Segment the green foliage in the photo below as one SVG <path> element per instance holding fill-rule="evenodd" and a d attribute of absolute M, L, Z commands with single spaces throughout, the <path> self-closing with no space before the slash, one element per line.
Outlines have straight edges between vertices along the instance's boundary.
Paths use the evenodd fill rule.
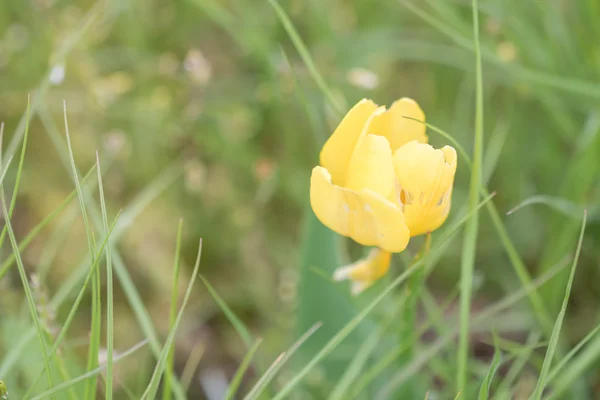
<path fill-rule="evenodd" d="M 406 0 L 387 2 L 322 0 L 190 0 L 182 2 L 40 0 L 0 2 L 0 121 L 4 147 L 0 153 L 3 223 L 0 240 L 0 399 L 155 398 L 205 398 L 210 388 L 217 388 L 216 398 L 397 398 L 410 391 L 417 398 L 592 398 L 600 377 L 595 368 L 600 352 L 596 261 L 600 255 L 597 206 L 600 190 L 599 36 L 600 4 L 596 1 L 488 0 L 484 1 Z M 321 225 L 308 206 L 309 177 L 321 146 L 351 104 L 366 96 L 384 105 L 404 96 L 416 99 L 426 113 L 430 142 L 436 147 L 450 143 L 460 152 L 451 213 L 443 228 L 433 234 L 431 255 L 409 267 L 422 242 L 414 237 L 406 252 L 395 256 L 389 276 L 357 298 L 349 295 L 348 284 L 331 281 L 334 269 L 357 259 L 363 250 Z M 480 344 L 493 328 L 499 330 L 495 349 Z M 202 265 L 195 263 L 199 237 L 204 238 Z M 584 236 L 581 226 L 585 209 L 590 212 Z M 206 285 L 194 285 L 197 273 Z"/>

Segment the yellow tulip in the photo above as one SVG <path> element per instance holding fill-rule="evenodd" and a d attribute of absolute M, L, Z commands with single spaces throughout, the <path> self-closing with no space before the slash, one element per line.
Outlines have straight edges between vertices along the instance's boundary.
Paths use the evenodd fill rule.
<path fill-rule="evenodd" d="M 348 175 L 348 167 L 355 149 L 360 138 L 368 134 L 372 134 L 386 138 L 392 153 L 404 144 L 414 140 L 424 143 L 428 143 L 428 138 L 425 132 L 426 127 L 421 123 L 405 118 L 410 117 L 424 122 L 426 116 L 415 101 L 407 98 L 403 98 L 393 103 L 388 111 L 383 107 L 378 107 L 372 100 L 364 99 L 357 103 L 347 114 L 325 144 L 320 155 L 321 165 L 331 173 L 333 184 L 343 186 Z"/>
<path fill-rule="evenodd" d="M 454 177 L 457 166 L 457 155 L 454 148 L 446 146 L 441 149 L 435 149 L 431 146 L 413 141 L 399 148 L 394 154 L 393 159 L 396 177 L 399 186 L 400 199 L 406 223 L 412 236 L 416 236 L 434 231 L 441 226 L 446 219 L 450 210 Z"/>
<path fill-rule="evenodd" d="M 366 99 L 361 100 L 347 114 L 323 147 L 320 157 L 320 165 L 313 169 L 311 179 L 310 200 L 313 211 L 323 224 L 334 231 L 363 245 L 375 247 L 367 258 L 338 269 L 334 275 L 335 280 L 349 279 L 353 281 L 353 293 L 359 293 L 386 273 L 389 268 L 391 253 L 404 251 L 411 236 L 433 230 L 443 223 L 449 209 L 452 181 L 456 167 L 456 153 L 451 161 L 449 148 L 435 150 L 426 144 L 428 139 L 423 124 L 403 117 L 424 121 L 424 113 L 414 100 L 404 98 L 397 101 L 387 110 Z M 430 168 L 440 168 L 438 153 L 444 155 L 448 153 L 447 162 L 454 165 L 451 175 L 446 169 L 439 170 L 444 174 L 442 181 L 435 181 L 435 172 Z M 404 203 L 420 193 L 428 194 L 419 202 Z M 419 174 L 424 178 L 419 187 Z M 410 154 L 413 148 L 416 152 L 413 158 Z M 423 149 L 432 149 L 433 155 Z"/>

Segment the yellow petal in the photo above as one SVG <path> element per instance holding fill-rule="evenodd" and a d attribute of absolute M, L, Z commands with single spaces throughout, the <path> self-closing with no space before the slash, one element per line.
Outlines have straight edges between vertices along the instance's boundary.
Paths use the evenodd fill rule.
<path fill-rule="evenodd" d="M 403 213 L 400 208 L 370 189 L 364 189 L 358 192 L 343 188 L 332 183 L 331 175 L 325 168 L 318 166 L 312 170 L 310 193 L 311 206 L 316 215 L 325 226 L 340 234 L 351 238 L 362 245 L 379 247 L 389 252 L 399 252 L 405 249 L 409 241 L 410 233 L 406 225 Z"/>
<path fill-rule="evenodd" d="M 354 106 L 346 115 L 325 144 L 320 155 L 320 164 L 330 172 L 334 183 L 338 185 L 344 185 L 347 174 L 347 170 L 350 160 L 359 137 L 363 134 L 364 129 L 370 116 L 377 110 L 378 106 L 370 100 L 363 99 Z"/>
<path fill-rule="evenodd" d="M 403 98 L 393 103 L 389 110 L 384 113 L 373 118 L 368 129 L 368 133 L 370 133 L 383 136 L 387 138 L 393 151 L 397 150 L 403 145 L 411 141 L 416 140 L 421 143 L 428 143 L 428 138 L 425 132 L 427 127 L 423 124 L 403 117 L 409 117 L 425 122 L 425 115 L 421 108 L 414 100 L 407 98 Z"/>
<path fill-rule="evenodd" d="M 365 189 L 369 189 L 379 194 L 383 197 L 387 198 L 390 194 L 394 185 L 394 168 L 392 158 L 392 154 L 389 143 L 385 137 L 373 135 L 368 135 L 360 137 L 349 163 L 347 179 L 344 187 L 354 191 L 359 192 Z"/>
<path fill-rule="evenodd" d="M 353 294 L 357 294 L 369 287 L 377 280 L 383 277 L 389 269 L 391 258 L 391 253 L 382 250 L 374 247 L 370 252 L 368 257 L 360 260 L 352 264 L 343 267 L 337 268 L 334 274 L 334 280 L 340 281 L 348 279 L 353 282 L 352 289 Z"/>
<path fill-rule="evenodd" d="M 456 151 L 450 145 L 440 149 L 435 149 L 431 146 L 413 141 L 403 146 L 395 152 L 393 158 L 396 175 L 400 189 L 400 196 L 406 221 L 412 236 L 418 235 L 433 231 L 443 224 L 447 217 L 450 210 L 452 190 L 457 163 Z"/>

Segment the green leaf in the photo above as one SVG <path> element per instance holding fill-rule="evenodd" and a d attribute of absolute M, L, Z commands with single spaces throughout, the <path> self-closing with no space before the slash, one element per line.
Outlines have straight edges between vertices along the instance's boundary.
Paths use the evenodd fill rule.
<path fill-rule="evenodd" d="M 0 246 L 3 241 L 6 233 L 8 233 L 9 238 L 14 256 L 16 260 L 19 274 L 25 292 L 28 308 L 36 330 L 41 351 L 44 361 L 44 369 L 50 389 L 53 385 L 52 376 L 49 359 L 46 349 L 45 331 L 40 321 L 35 300 L 33 296 L 28 277 L 19 251 L 19 247 L 12 227 L 11 219 L 12 211 L 14 207 L 21 176 L 28 141 L 29 129 L 29 117 L 30 107 L 28 103 L 26 123 L 22 148 L 13 195 L 13 201 L 11 201 L 10 210 L 6 208 L 6 201 L 4 193 L 4 186 L 0 184 L 0 201 L 2 204 L 2 210 L 5 217 L 5 224 L 0 239 Z"/>
<path fill-rule="evenodd" d="M 73 190 L 57 208 L 56 208 L 27 234 L 23 239 L 19 245 L 19 251 L 23 252 L 42 230 L 62 212 L 70 203 L 77 194 L 76 188 Z M 2 279 L 14 262 L 16 257 L 12 254 L 5 259 L 0 266 L 0 280 Z M 92 167 L 81 181 L 82 184 L 88 180 L 92 175 L 96 167 Z M 11 159 L 9 159 L 0 177 L 0 183 L 2 182 Z"/>
<path fill-rule="evenodd" d="M 572 201 L 561 197 L 548 195 L 535 195 L 524 200 L 506 213 L 510 215 L 524 207 L 531 205 L 542 204 L 547 206 L 571 218 L 580 220 L 584 210 L 583 206 L 579 205 Z"/>
<path fill-rule="evenodd" d="M 334 270 L 342 264 L 338 249 L 342 238 L 324 226 L 309 208 L 306 216 L 301 251 L 300 276 L 297 315 L 297 333 L 305 332 L 317 323 L 322 323 L 323 327 L 311 337 L 299 352 L 299 361 L 304 362 L 310 359 L 348 323 L 356 315 L 357 310 L 349 294 L 348 285 L 344 283 L 338 283 L 328 280 L 314 272 L 314 268 L 324 272 L 331 278 Z M 353 355 L 338 351 L 332 361 L 328 361 L 324 369 L 329 378 L 336 381 L 342 374 Z M 361 334 L 360 330 L 355 332 L 347 339 L 350 346 L 359 346 L 365 337 Z"/>
<path fill-rule="evenodd" d="M 246 348 L 251 348 L 253 342 L 252 335 L 246 326 L 237 316 L 226 303 L 219 295 L 209 282 L 202 276 L 199 277 L 207 288 L 210 294 L 221 309 L 240 337 L 244 343 L 248 347 Z"/>
<path fill-rule="evenodd" d="M 535 390 L 530 399 L 541 400 L 547 381 L 548 375 L 558 343 L 562 326 L 568 303 L 577 265 L 582 245 L 587 219 L 587 212 L 584 212 L 583 219 L 576 251 L 568 281 L 563 298 L 562 306 L 555 323 L 550 340 L 550 341 Z"/>
<path fill-rule="evenodd" d="M 280 400 L 286 397 L 308 374 L 312 369 L 335 350 L 341 342 L 347 340 L 351 335 L 375 307 L 390 293 L 404 282 L 419 268 L 423 267 L 430 257 L 435 257 L 438 248 L 432 249 L 429 254 L 419 260 L 406 270 L 391 283 L 354 317 L 335 334 L 310 360 L 301 371 L 296 374 L 272 400 Z M 489 196 L 466 216 L 446 230 L 444 235 L 439 241 L 440 244 L 444 243 L 452 238 L 465 223 L 481 207 L 493 197 Z M 323 243 L 320 249 L 328 249 L 324 245 L 328 243 Z"/>
<path fill-rule="evenodd" d="M 352 360 L 348 365 L 345 372 L 332 391 L 328 400 L 341 400 L 347 397 L 348 390 L 363 370 L 367 362 L 382 339 L 386 331 L 394 320 L 400 315 L 406 304 L 406 296 L 401 296 L 394 308 L 392 312 L 387 315 L 385 319 L 377 329 L 373 330 L 363 343 L 358 347 Z M 413 343 L 405 341 L 404 345 Z M 415 331 L 417 336 L 419 332 Z M 421 267 L 421 271 L 425 270 Z M 414 329 L 414 326 L 410 328 Z"/>
<path fill-rule="evenodd" d="M 227 400 L 232 400 L 237 392 L 242 382 L 243 377 L 249 366 L 252 359 L 258 348 L 262 342 L 262 339 L 258 338 L 255 342 L 250 348 L 246 355 L 242 361 L 235 374 L 227 391 L 225 398 Z"/>
<path fill-rule="evenodd" d="M 117 214 L 102 243 L 96 254 L 94 263 L 90 266 L 82 286 L 77 295 L 65 320 L 61 325 L 61 329 L 57 335 L 53 345 L 47 355 L 51 358 L 59 349 L 77 313 L 80 304 L 92 279 L 95 275 L 101 259 L 101 256 L 108 244 L 109 238 L 118 220 L 119 214 Z M 0 372 L 10 367 L 10 363 L 0 366 Z M 25 397 L 26 397 L 35 386 L 35 384 L 30 387 L 30 388 Z M 42 374 L 40 373 L 36 382 L 42 377 Z"/>
<path fill-rule="evenodd" d="M 178 226 L 175 251 L 172 284 L 169 320 L 169 329 L 172 329 L 174 325 L 177 313 L 179 277 L 180 263 L 180 256 L 183 224 L 183 220 L 181 219 Z M 165 375 L 163 385 L 163 400 L 170 400 L 172 395 L 171 391 L 173 375 L 174 355 L 174 348 L 171 348 L 170 351 L 165 368 Z"/>
<path fill-rule="evenodd" d="M 468 357 L 469 343 L 469 320 L 471 312 L 471 305 L 473 274 L 477 244 L 479 224 L 478 212 L 466 224 L 461 259 L 460 292 L 460 330 L 457 361 L 457 370 L 456 387 L 457 391 L 465 389 L 467 384 Z M 483 133 L 484 127 L 482 61 L 480 46 L 479 29 L 479 9 L 477 0 L 472 0 L 473 36 L 475 63 L 475 84 L 476 88 L 473 155 L 468 201 L 470 211 L 475 209 L 479 200 L 479 195 L 481 183 L 483 158 Z"/>
<path fill-rule="evenodd" d="M 51 399 L 54 395 L 63 391 L 82 381 L 98 375 L 106 369 L 106 365 L 102 365 L 79 376 L 68 381 L 58 384 L 51 389 L 31 398 L 30 400 L 44 400 Z M 144 347 L 148 342 L 148 340 L 144 340 L 113 359 L 115 363 L 117 363 Z"/>
<path fill-rule="evenodd" d="M 319 323 L 316 324 L 303 335 L 286 351 L 280 354 L 260 378 L 244 398 L 244 400 L 255 400 L 260 394 L 268 385 L 285 364 L 305 341 L 313 335 L 322 325 Z"/>
<path fill-rule="evenodd" d="M 174 323 L 170 330 L 166 341 L 161 351 L 156 365 L 149 383 L 144 393 L 141 398 L 142 400 L 151 399 L 155 399 L 159 384 L 167 363 L 167 359 L 171 351 L 177 329 L 180 324 L 198 274 L 202 251 L 202 238 L 199 242 L 198 252 L 194 268 L 184 296 L 182 304 L 177 315 Z"/>
<path fill-rule="evenodd" d="M 501 362 L 501 354 L 500 350 L 498 346 L 497 339 L 496 335 L 494 333 L 494 339 L 495 349 L 493 359 L 487 374 L 484 379 L 480 388 L 478 399 L 481 400 L 485 400 L 489 399 L 490 390 L 492 381 L 495 374 Z"/>
<path fill-rule="evenodd" d="M 106 311 L 106 351 L 107 353 L 105 389 L 106 395 L 106 400 L 112 400 L 113 396 L 113 361 L 114 339 L 114 310 L 113 287 L 112 262 L 111 247 L 110 243 L 106 248 L 106 296 L 107 300 Z M 108 239 L 110 231 L 104 193 L 100 160 L 98 152 L 96 152 L 96 160 L 98 180 L 100 201 L 104 231 Z"/>
<path fill-rule="evenodd" d="M 346 106 L 342 100 L 335 96 L 325 81 L 318 69 L 308 49 L 287 14 L 276 0 L 269 0 L 281 22 L 305 64 L 320 90 L 324 93 L 330 103 L 340 115 L 343 115 L 346 109 Z"/>
<path fill-rule="evenodd" d="M 90 370 L 98 366 L 98 353 L 100 345 L 101 323 L 101 296 L 100 292 L 101 286 L 100 269 L 95 270 L 95 278 L 92 282 L 91 328 L 90 329 L 90 343 L 88 351 L 88 356 L 87 369 Z M 72 176 L 76 188 L 82 216 L 88 242 L 89 254 L 91 258 L 91 264 L 95 264 L 95 251 L 96 245 L 93 231 L 89 223 L 85 200 L 81 185 L 78 171 L 76 165 L 69 132 L 66 102 L 63 102 L 63 114 L 67 144 Z M 95 374 L 86 383 L 84 399 L 96 400 L 96 386 L 97 380 Z"/>

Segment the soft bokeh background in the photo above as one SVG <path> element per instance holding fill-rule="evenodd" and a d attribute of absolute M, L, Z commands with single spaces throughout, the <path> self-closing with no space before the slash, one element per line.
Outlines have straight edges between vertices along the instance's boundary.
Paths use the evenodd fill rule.
<path fill-rule="evenodd" d="M 23 178 L 12 222 L 20 239 L 65 199 L 73 188 L 67 163 L 62 110 L 65 99 L 76 160 L 82 174 L 92 167 L 97 149 L 103 161 L 110 218 L 121 209 L 136 219 L 122 223 L 118 249 L 161 335 L 167 331 L 173 257 L 178 220 L 184 219 L 184 279 L 191 272 L 200 236 L 203 240 L 201 272 L 249 328 L 264 339 L 260 356 L 267 364 L 313 323 L 337 313 L 330 296 L 347 298 L 344 284 L 337 288 L 308 266 L 327 243 L 305 235 L 310 170 L 317 162 L 319 148 L 339 119 L 302 61 L 269 2 L 256 0 L 120 1 L 50 0 L 0 1 L 0 120 L 4 121 L 4 149 L 19 149 L 8 144 L 24 131 L 19 124 L 32 94 L 33 112 Z M 484 174 L 516 248 L 534 276 L 573 254 L 584 206 L 591 212 L 589 225 L 565 329 L 566 340 L 574 343 L 596 324 L 598 297 L 598 230 L 596 208 L 600 178 L 600 23 L 600 4 L 595 0 L 481 0 L 481 29 L 484 59 L 486 152 Z M 472 148 L 474 105 L 474 63 L 472 51 L 470 2 L 459 0 L 398 1 L 282 0 L 281 4 L 297 28 L 325 81 L 348 106 L 366 96 L 383 105 L 403 96 L 415 98 L 426 112 L 428 121 L 453 135 L 470 152 Z M 205 288 L 198 283 L 177 341 L 176 366 L 180 372 L 193 349 L 201 345 L 205 349 L 192 390 L 195 396 L 228 381 L 247 350 Z M 86 239 L 75 201 L 23 254 L 29 270 L 47 268 L 41 290 L 52 296 L 87 254 Z M 487 214 L 483 212 L 477 251 L 475 308 L 518 288 L 519 283 Z M 20 283 L 15 270 L 0 283 L 2 327 L 0 355 L 10 347 L 20 321 Z M 142 334 L 120 285 L 116 284 L 116 348 L 124 349 L 139 341 Z M 427 283 L 441 299 L 454 288 L 459 276 L 460 242 L 450 247 Z M 462 162 L 455 183 L 454 211 L 465 204 L 469 172 Z M 69 340 L 85 342 L 89 323 L 85 302 Z M 544 293 L 550 308 L 557 311 L 565 282 L 558 279 Z M 507 211 L 535 194 L 554 205 L 531 205 L 505 217 Z M 535 323 L 523 303 L 523 316 L 512 318 L 518 335 Z M 449 142 L 430 130 L 430 141 L 437 146 Z M 392 276 L 405 267 L 399 255 Z M 350 245 L 350 259 L 360 256 L 360 250 Z M 419 239 L 407 251 L 407 257 L 419 249 Z M 6 178 L 10 189 L 15 179 L 13 170 Z M 57 311 L 57 324 L 68 309 Z"/>

